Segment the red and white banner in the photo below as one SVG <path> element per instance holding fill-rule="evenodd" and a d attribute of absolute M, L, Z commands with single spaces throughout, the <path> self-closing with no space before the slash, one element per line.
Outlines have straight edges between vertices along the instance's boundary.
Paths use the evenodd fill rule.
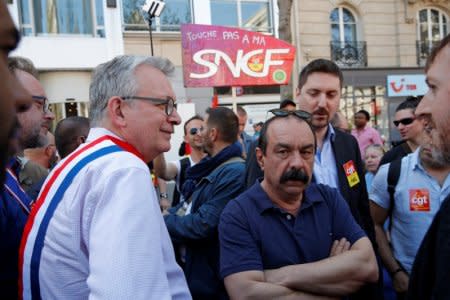
<path fill-rule="evenodd" d="M 286 42 L 264 34 L 229 27 L 193 24 L 186 24 L 181 26 L 183 59 L 183 74 L 185 87 L 206 87 L 229 86 L 262 85 L 280 85 L 288 83 L 292 70 L 293 62 L 295 58 L 295 47 Z"/>

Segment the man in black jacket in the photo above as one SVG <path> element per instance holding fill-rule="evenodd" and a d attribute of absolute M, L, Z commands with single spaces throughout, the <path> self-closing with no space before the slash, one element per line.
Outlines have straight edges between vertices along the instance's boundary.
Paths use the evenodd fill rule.
<path fill-rule="evenodd" d="M 440 210 L 436 215 L 427 233 L 424 238 L 417 254 L 410 277 L 408 295 L 407 299 L 450 299 L 450 195 L 441 204 Z M 434 48 L 429 57 L 425 68 L 426 74 L 426 79 L 429 89 L 416 110 L 416 115 L 424 118 L 426 131 L 431 135 L 433 143 L 439 147 L 443 154 L 443 160 L 450 166 L 450 145 L 449 141 L 450 129 L 450 75 L 449 71 L 450 65 L 450 33 Z"/>
<path fill-rule="evenodd" d="M 296 97 L 299 108 L 312 114 L 312 125 L 317 137 L 317 149 L 315 157 L 313 179 L 318 183 L 322 183 L 338 189 L 348 204 L 353 216 L 357 222 L 365 231 L 374 246 L 375 243 L 374 225 L 369 210 L 368 195 L 364 177 L 363 164 L 356 139 L 349 134 L 333 128 L 329 122 L 339 107 L 343 78 L 342 72 L 336 64 L 329 60 L 317 59 L 305 66 L 299 76 L 299 82 L 296 92 Z M 350 298 L 352 299 L 383 299 L 381 286 L 367 285 Z M 259 166 L 247 165 L 247 174 Z"/>

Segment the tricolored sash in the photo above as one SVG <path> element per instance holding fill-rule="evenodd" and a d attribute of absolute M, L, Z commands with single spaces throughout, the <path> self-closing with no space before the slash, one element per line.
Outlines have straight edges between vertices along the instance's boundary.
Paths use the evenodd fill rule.
<path fill-rule="evenodd" d="M 142 159 L 138 151 L 131 145 L 112 136 L 103 136 L 85 145 L 70 155 L 49 175 L 49 179 L 46 181 L 32 210 L 24 230 L 21 242 L 19 256 L 19 295 L 25 299 L 41 299 L 39 281 L 39 271 L 41 256 L 47 229 L 56 209 L 63 198 L 64 194 L 73 181 L 76 176 L 86 165 L 99 158 L 109 154 L 121 151 L 127 151 L 132 153 Z"/>

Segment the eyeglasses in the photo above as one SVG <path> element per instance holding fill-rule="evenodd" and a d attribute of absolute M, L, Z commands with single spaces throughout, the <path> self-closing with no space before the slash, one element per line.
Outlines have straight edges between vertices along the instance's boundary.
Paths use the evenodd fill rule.
<path fill-rule="evenodd" d="M 37 101 L 41 106 L 42 104 L 43 112 L 46 113 L 50 111 L 50 106 L 49 101 L 47 97 L 43 96 L 31 95 L 32 99 Z"/>
<path fill-rule="evenodd" d="M 282 109 L 271 109 L 273 110 L 269 110 L 269 112 L 278 117 L 286 117 L 290 115 L 293 115 L 299 118 L 308 122 L 312 121 L 311 120 L 311 114 L 308 112 L 302 110 L 298 110 L 290 111 Z"/>
<path fill-rule="evenodd" d="M 412 124 L 414 122 L 415 118 L 403 118 L 405 119 L 398 120 L 394 120 L 393 122 L 396 128 L 397 126 L 398 128 L 399 124 L 408 125 Z"/>
<path fill-rule="evenodd" d="M 189 131 L 190 135 L 194 135 L 193 136 L 197 134 L 198 133 L 199 133 L 203 131 L 203 127 L 199 127 L 201 128 L 191 128 Z"/>
<path fill-rule="evenodd" d="M 167 95 L 166 99 L 156 98 L 151 97 L 131 96 L 123 96 L 122 99 L 127 100 L 142 100 L 149 101 L 157 105 L 165 105 L 165 113 L 169 116 L 171 115 L 176 108 L 175 100 L 171 97 Z"/>

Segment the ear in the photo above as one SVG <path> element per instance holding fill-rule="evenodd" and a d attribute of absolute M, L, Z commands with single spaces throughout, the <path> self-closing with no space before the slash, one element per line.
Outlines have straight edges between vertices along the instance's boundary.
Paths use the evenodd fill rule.
<path fill-rule="evenodd" d="M 84 136 L 78 136 L 76 140 L 77 146 L 81 145 L 81 144 L 85 143 L 86 139 L 86 137 Z"/>
<path fill-rule="evenodd" d="M 295 90 L 295 96 L 296 98 L 300 96 L 301 90 L 297 87 Z"/>
<path fill-rule="evenodd" d="M 256 153 L 255 151 L 257 161 L 259 166 L 260 166 L 261 170 L 265 171 L 264 170 L 264 157 L 262 149 L 258 147 L 255 148 Z"/>
<path fill-rule="evenodd" d="M 108 100 L 107 106 L 106 108 L 109 119 L 114 126 L 121 127 L 125 127 L 127 123 L 125 117 L 124 112 L 127 108 L 125 102 L 120 97 L 114 96 L 109 99 Z"/>
<path fill-rule="evenodd" d="M 49 158 L 53 156 L 53 154 L 56 150 L 54 149 L 54 145 L 48 145 L 47 147 L 46 145 L 44 152 L 46 157 L 50 157 Z"/>
<path fill-rule="evenodd" d="M 184 135 L 183 140 L 185 143 L 189 143 L 188 136 L 189 135 Z"/>
<path fill-rule="evenodd" d="M 219 137 L 219 133 L 217 129 L 217 128 L 212 127 L 209 131 L 209 136 L 211 141 L 213 142 L 217 141 L 217 140 Z"/>

